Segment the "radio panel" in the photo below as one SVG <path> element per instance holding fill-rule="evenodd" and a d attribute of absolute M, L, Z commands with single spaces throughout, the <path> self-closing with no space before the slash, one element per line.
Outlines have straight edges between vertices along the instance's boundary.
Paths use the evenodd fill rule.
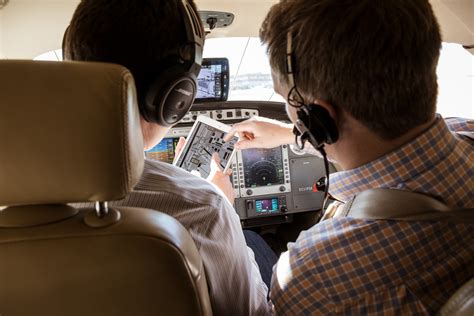
<path fill-rule="evenodd" d="M 245 204 L 247 213 L 247 217 L 251 218 L 254 217 L 268 216 L 271 215 L 283 214 L 287 212 L 287 205 L 286 196 L 271 196 L 264 198 L 246 199 Z"/>
<path fill-rule="evenodd" d="M 186 114 L 183 118 L 180 123 L 194 123 L 197 118 L 197 116 L 202 115 L 206 116 L 219 121 L 244 120 L 250 118 L 254 116 L 258 116 L 259 114 L 258 110 L 252 109 L 221 109 L 219 110 L 192 111 L 191 111 Z"/>

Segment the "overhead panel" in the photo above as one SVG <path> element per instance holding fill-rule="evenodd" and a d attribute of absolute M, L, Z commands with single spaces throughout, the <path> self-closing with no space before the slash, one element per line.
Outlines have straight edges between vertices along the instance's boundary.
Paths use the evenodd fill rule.
<path fill-rule="evenodd" d="M 260 27 L 265 17 L 271 6 L 277 2 L 276 0 L 261 0 L 257 1 L 245 0 L 236 1 L 226 0 L 197 0 L 196 2 L 199 10 L 220 11 L 233 13 L 235 17 L 232 24 L 228 27 L 214 29 L 208 37 L 258 37 Z"/>

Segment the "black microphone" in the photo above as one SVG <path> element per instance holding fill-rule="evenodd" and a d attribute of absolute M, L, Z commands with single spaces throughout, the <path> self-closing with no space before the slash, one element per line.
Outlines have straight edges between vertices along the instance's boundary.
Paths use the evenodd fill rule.
<path fill-rule="evenodd" d="M 305 146 L 306 141 L 309 139 L 309 136 L 307 132 L 303 132 L 303 134 L 295 125 L 293 129 L 293 133 L 295 136 L 295 142 L 296 146 L 299 150 L 303 150 Z"/>

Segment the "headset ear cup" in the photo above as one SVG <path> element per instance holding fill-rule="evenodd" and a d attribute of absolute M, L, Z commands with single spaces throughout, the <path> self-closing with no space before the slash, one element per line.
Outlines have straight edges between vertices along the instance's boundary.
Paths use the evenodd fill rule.
<path fill-rule="evenodd" d="M 298 112 L 298 116 L 300 121 L 304 123 L 309 134 L 309 138 L 314 147 L 316 148 L 320 147 L 324 143 L 328 144 L 332 144 L 336 142 L 339 138 L 339 134 L 336 123 L 325 108 L 317 104 L 311 105 L 303 105 L 301 109 Z"/>
<path fill-rule="evenodd" d="M 194 74 L 185 71 L 184 66 L 180 65 L 174 65 L 160 73 L 158 78 L 152 83 L 140 105 L 141 114 L 147 121 L 156 123 L 162 126 L 172 126 L 182 119 L 189 110 L 193 103 L 197 90 L 197 80 Z"/>

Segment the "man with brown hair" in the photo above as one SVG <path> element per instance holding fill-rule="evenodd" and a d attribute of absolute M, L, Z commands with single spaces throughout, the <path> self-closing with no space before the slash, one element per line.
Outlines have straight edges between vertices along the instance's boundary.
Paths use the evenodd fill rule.
<path fill-rule="evenodd" d="M 202 179 L 172 165 L 146 159 L 143 175 L 134 190 L 122 201 L 110 204 L 154 209 L 174 217 L 188 230 L 201 256 L 206 273 L 212 309 L 215 315 L 259 315 L 266 314 L 268 310 L 267 297 L 267 288 L 262 280 L 251 253 L 246 246 L 239 219 L 231 204 L 217 187 Z M 108 62 L 123 65 L 131 71 L 136 83 L 138 103 L 144 102 L 145 96 L 153 83 L 171 63 L 186 63 L 190 57 L 181 7 L 188 2 L 193 8 L 194 14 L 198 16 L 194 2 L 190 0 L 157 0 L 147 1 L 125 0 L 82 0 L 77 7 L 64 40 L 64 55 L 66 60 Z M 141 111 L 141 125 L 145 149 L 153 148 L 168 133 L 169 127 L 148 121 Z M 232 190 L 228 177 L 219 170 L 214 170 L 211 182 L 223 188 L 227 186 Z"/>
<path fill-rule="evenodd" d="M 474 121 L 458 119 L 445 120 L 436 114 L 437 83 L 436 70 L 441 44 L 439 27 L 428 0 L 283 0 L 271 8 L 261 29 L 261 39 L 267 45 L 276 91 L 288 100 L 287 111 L 292 122 L 298 126 L 303 121 L 302 108 L 322 115 L 306 115 L 307 123 L 325 127 L 335 126 L 331 136 L 323 135 L 327 156 L 344 170 L 330 176 L 330 194 L 338 200 L 336 207 L 364 190 L 376 188 L 393 188 L 426 193 L 443 201 L 451 207 L 474 207 Z M 326 220 L 301 233 L 296 242 L 288 245 L 288 251 L 281 256 L 274 269 L 270 296 L 277 314 L 299 315 L 320 314 L 434 314 L 458 287 L 474 276 L 474 230 L 472 225 L 446 222 L 416 222 L 358 219 L 347 217 L 335 217 Z M 292 125 L 257 117 L 234 126 L 229 136 L 238 132 L 244 139 L 236 145 L 242 149 L 257 147 L 269 148 L 293 142 Z M 314 134 L 326 133 L 325 128 L 313 129 Z M 315 149 L 306 142 L 306 150 Z"/>

